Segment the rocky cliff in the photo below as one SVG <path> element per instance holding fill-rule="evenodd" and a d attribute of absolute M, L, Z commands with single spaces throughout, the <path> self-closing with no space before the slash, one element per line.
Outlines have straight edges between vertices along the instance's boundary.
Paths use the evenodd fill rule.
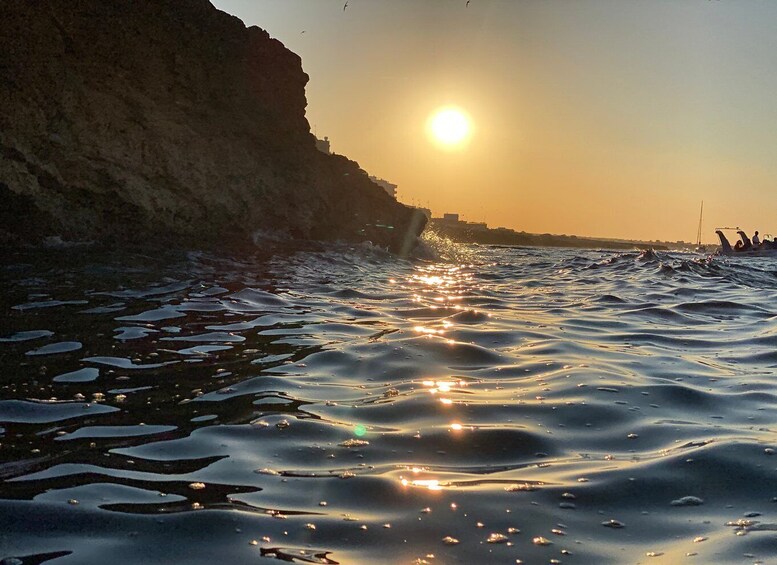
<path fill-rule="evenodd" d="M 75 240 L 126 240 L 171 239 L 191 243 L 231 243 L 247 241 L 255 230 L 278 230 L 299 238 L 365 240 L 399 251 L 421 231 L 425 220 L 375 186 L 353 160 L 317 152 L 305 115 L 307 78 L 299 58 L 258 27 L 246 28 L 240 20 L 214 8 L 207 0 L 2 0 L 0 8 L 0 239 L 31 242 L 52 234 Z"/>

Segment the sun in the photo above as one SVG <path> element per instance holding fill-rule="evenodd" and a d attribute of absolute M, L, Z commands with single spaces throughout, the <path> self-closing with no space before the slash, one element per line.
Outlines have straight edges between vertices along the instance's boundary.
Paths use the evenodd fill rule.
<path fill-rule="evenodd" d="M 453 106 L 449 106 L 438 109 L 434 112 L 429 119 L 427 125 L 428 131 L 432 139 L 445 148 L 457 148 L 463 146 L 469 138 L 471 134 L 471 125 L 470 120 L 466 113 L 459 108 Z"/>

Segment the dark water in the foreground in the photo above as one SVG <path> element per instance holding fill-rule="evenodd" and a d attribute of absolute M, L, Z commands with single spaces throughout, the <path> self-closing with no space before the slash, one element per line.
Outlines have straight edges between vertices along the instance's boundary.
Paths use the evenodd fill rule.
<path fill-rule="evenodd" d="M 0 272 L 0 564 L 272 563 L 281 560 L 303 563 L 777 563 L 777 303 L 777 260 L 706 259 L 692 255 L 469 247 L 448 249 L 451 260 L 407 262 L 364 247 L 241 260 L 205 255 L 96 257 L 73 249 L 13 257 Z"/>

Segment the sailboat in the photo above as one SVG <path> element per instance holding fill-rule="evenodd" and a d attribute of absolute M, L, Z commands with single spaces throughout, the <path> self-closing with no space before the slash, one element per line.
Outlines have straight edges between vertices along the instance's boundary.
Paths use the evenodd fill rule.
<path fill-rule="evenodd" d="M 701 253 L 707 253 L 708 251 L 707 247 L 703 245 L 701 241 L 702 237 L 703 208 L 703 202 L 702 200 L 701 205 L 699 220 L 697 235 L 697 246 L 695 251 Z"/>

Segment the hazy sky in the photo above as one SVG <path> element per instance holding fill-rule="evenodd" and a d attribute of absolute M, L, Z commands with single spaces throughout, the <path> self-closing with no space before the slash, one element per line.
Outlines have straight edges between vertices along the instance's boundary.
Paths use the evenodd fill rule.
<path fill-rule="evenodd" d="M 215 6 L 263 28 L 299 55 L 309 76 L 307 120 L 319 137 L 329 136 L 333 151 L 355 159 L 365 170 L 398 184 L 399 200 L 431 207 L 435 215 L 458 211 L 464 219 L 533 232 L 648 239 L 695 240 L 701 200 L 705 201 L 704 241 L 716 241 L 713 228 L 726 225 L 777 235 L 777 3 L 765 0 L 471 0 L 467 8 L 465 0 L 350 0 L 344 12 L 344 0 L 211 0 Z M 455 151 L 443 150 L 429 140 L 425 123 L 434 110 L 452 103 L 468 112 L 474 129 L 468 145 Z"/>

